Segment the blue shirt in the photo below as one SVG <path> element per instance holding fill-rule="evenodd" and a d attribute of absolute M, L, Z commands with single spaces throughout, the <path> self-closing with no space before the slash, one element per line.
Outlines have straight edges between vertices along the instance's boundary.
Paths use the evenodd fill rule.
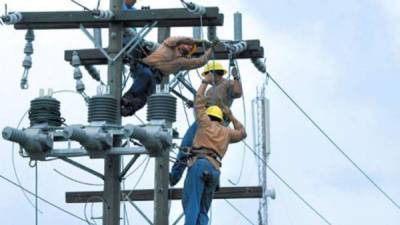
<path fill-rule="evenodd" d="M 125 3 L 124 2 L 122 9 L 122 10 L 127 11 L 135 11 L 136 9 L 136 8 L 132 6 L 134 5 L 131 6 Z"/>

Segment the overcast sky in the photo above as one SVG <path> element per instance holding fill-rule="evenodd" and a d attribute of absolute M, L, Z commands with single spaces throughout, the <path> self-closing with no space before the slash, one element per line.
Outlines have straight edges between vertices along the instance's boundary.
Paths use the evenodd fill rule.
<path fill-rule="evenodd" d="M 400 72 L 400 2 L 393 0 L 330 0 L 326 1 L 308 0 L 271 0 L 239 1 L 205 0 L 196 2 L 212 6 L 218 6 L 225 15 L 225 26 L 217 29 L 220 39 L 229 39 L 233 37 L 232 13 L 239 11 L 243 13 L 244 39 L 260 39 L 265 49 L 269 72 L 345 151 L 354 160 L 396 201 L 400 203 L 400 154 L 399 150 L 400 116 L 399 94 Z M 271 139 L 272 153 L 269 161 L 272 167 L 334 225 L 398 225 L 400 220 L 400 210 L 396 208 L 375 189 L 294 107 L 271 81 L 267 88 L 267 96 L 271 102 Z M 10 26 L 0 26 L 0 65 L 2 78 L 0 117 L 0 127 L 15 126 L 29 106 L 29 101 L 38 96 L 40 88 L 52 88 L 56 90 L 74 90 L 73 67 L 63 60 L 63 50 L 68 49 L 89 48 L 93 46 L 79 30 L 55 31 L 37 31 L 34 43 L 33 66 L 29 74 L 29 90 L 20 90 L 19 84 L 22 73 L 23 48 L 25 31 L 16 31 Z M 100 180 L 60 161 L 39 163 L 39 195 L 83 217 L 84 204 L 65 204 L 65 191 L 101 190 L 102 186 L 86 186 L 69 181 L 54 172 L 53 168 L 82 181 L 99 184 Z M 271 174 L 268 174 L 270 188 L 274 188 L 278 194 L 276 200 L 269 202 L 270 225 L 314 225 L 324 223 Z M 18 189 L 0 180 L 0 216 L 4 225 L 34 224 L 34 211 Z M 244 89 L 247 116 L 248 142 L 252 143 L 251 128 L 251 101 L 255 95 L 255 88 L 264 81 L 264 76 L 255 70 L 249 60 L 240 60 L 240 66 Z M 67 0 L 0 1 L 0 6 L 7 2 L 10 11 L 34 11 L 81 10 Z M 69 124 L 86 124 L 86 107 L 80 96 L 69 93 L 55 95 L 62 103 L 62 113 Z M 231 146 L 223 162 L 221 181 L 222 186 L 231 186 L 227 179 L 236 180 L 239 174 L 239 165 L 243 157 L 242 143 Z M 212 205 L 212 224 L 249 224 L 224 202 L 217 200 Z M 40 225 L 86 224 L 40 202 Z M 28 166 L 29 160 L 21 158 L 15 151 L 16 167 L 23 185 L 30 190 L 34 190 L 34 170 Z M 239 186 L 257 185 L 257 170 L 254 159 L 250 152 L 246 151 L 244 172 Z M 1 140 L 1 156 L 0 174 L 15 180 L 11 160 L 11 143 Z M 233 202 L 256 224 L 258 200 L 238 200 Z M 142 0 L 139 5 L 149 5 L 153 8 L 181 7 L 179 1 Z M 153 188 L 153 166 L 151 162 L 137 188 Z M 142 224 L 146 223 L 135 210 L 127 206 L 130 224 Z M 95 95 L 97 84 L 84 73 L 84 81 L 89 95 Z M 126 180 L 126 189 L 133 188 L 144 166 Z M 232 108 L 242 122 L 244 109 L 242 101 L 236 101 Z M 101 172 L 103 166 L 100 160 L 78 159 Z M 171 222 L 181 213 L 180 201 L 172 202 Z M 137 203 L 152 218 L 152 203 Z M 183 135 L 188 125 L 183 119 L 174 125 Z M 172 29 L 172 35 L 182 34 L 191 35 L 191 29 Z M 101 216 L 101 204 L 94 205 L 94 216 Z M 96 0 L 81 0 L 91 8 L 95 7 Z M 183 106 L 178 103 L 178 118 L 184 118 Z M 139 123 L 135 118 L 127 118 L 124 123 Z M 195 86 L 199 83 L 194 72 L 192 76 Z M 108 1 L 102 1 L 102 9 L 108 8 Z M 25 118 L 22 126 L 27 127 L 30 122 Z M 154 31 L 148 38 L 155 41 Z M 145 109 L 138 116 L 145 118 Z M 102 78 L 106 78 L 105 71 L 102 67 Z"/>

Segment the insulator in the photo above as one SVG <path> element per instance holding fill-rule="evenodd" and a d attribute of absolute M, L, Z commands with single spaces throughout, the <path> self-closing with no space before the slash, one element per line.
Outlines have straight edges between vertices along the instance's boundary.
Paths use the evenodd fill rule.
<path fill-rule="evenodd" d="M 28 69 L 32 67 L 32 59 L 30 55 L 26 55 L 23 61 L 23 67 L 26 69 Z"/>
<path fill-rule="evenodd" d="M 24 149 L 31 153 L 41 153 L 49 150 L 53 148 L 53 141 L 50 135 L 42 133 L 41 131 L 37 131 L 34 133 L 28 134 L 23 131 L 14 128 L 8 127 L 7 127 L 3 129 L 2 135 L 4 139 L 20 144 Z"/>
<path fill-rule="evenodd" d="M 60 108 L 60 102 L 56 99 L 52 97 L 47 96 L 45 97 L 40 97 L 35 99 L 31 101 L 31 104 L 29 112 L 29 117 L 31 126 L 38 124 L 44 123 L 48 123 L 48 125 L 57 127 L 61 126 L 64 121 L 65 120 L 61 117 Z"/>
<path fill-rule="evenodd" d="M 243 41 L 240 42 L 232 45 L 229 45 L 228 47 L 229 51 L 234 54 L 237 54 L 242 52 L 247 49 L 247 42 Z"/>
<path fill-rule="evenodd" d="M 24 53 L 27 55 L 29 55 L 33 54 L 33 46 L 32 42 L 27 42 L 24 49 Z"/>
<path fill-rule="evenodd" d="M 237 41 L 241 41 L 242 39 L 242 14 L 238 12 L 234 13 L 234 40 Z"/>
<path fill-rule="evenodd" d="M 77 68 L 74 68 L 74 79 L 76 80 L 80 80 L 82 77 L 82 73 L 79 67 L 75 67 Z"/>
<path fill-rule="evenodd" d="M 187 3 L 183 1 L 182 1 L 185 5 L 189 12 L 190 12 L 197 15 L 204 15 L 206 12 L 206 8 L 203 6 L 198 5 L 192 2 L 188 3 Z"/>
<path fill-rule="evenodd" d="M 98 19 L 107 20 L 111 20 L 114 16 L 113 12 L 108 10 L 104 11 L 102 10 L 98 10 L 100 11 L 96 11 L 94 15 L 94 18 Z"/>
<path fill-rule="evenodd" d="M 217 30 L 216 26 L 208 26 L 207 29 L 208 33 L 207 31 L 207 37 L 209 41 L 213 41 L 218 39 L 217 36 Z"/>
<path fill-rule="evenodd" d="M 148 98 L 147 117 L 147 121 L 156 120 L 166 120 L 171 122 L 175 122 L 176 121 L 176 117 L 177 99 L 173 96 L 169 94 L 163 93 L 155 93 Z"/>
<path fill-rule="evenodd" d="M 87 71 L 92 78 L 99 82 L 101 81 L 99 70 L 95 69 L 97 68 L 92 65 L 86 65 L 84 66 Z"/>
<path fill-rule="evenodd" d="M 83 82 L 81 81 L 83 80 L 78 79 L 80 80 L 76 80 L 76 91 L 80 93 L 84 92 L 85 88 L 85 86 Z"/>
<path fill-rule="evenodd" d="M 105 95 L 101 96 L 96 96 L 92 97 L 89 101 L 88 122 L 107 122 L 111 124 L 116 124 L 118 120 L 118 100 L 113 97 L 108 95 Z"/>
<path fill-rule="evenodd" d="M 265 73 L 266 73 L 266 68 L 265 64 L 262 59 L 258 58 L 252 58 L 251 60 L 254 65 L 260 72 Z"/>
<path fill-rule="evenodd" d="M 23 144 L 26 143 L 28 138 L 26 134 L 22 131 L 14 128 L 8 127 L 7 127 L 3 129 L 2 133 L 2 137 L 6 140 Z"/>
<path fill-rule="evenodd" d="M 25 40 L 29 42 L 30 42 L 34 41 L 35 37 L 34 32 L 32 29 L 28 29 L 26 34 L 25 36 Z"/>
<path fill-rule="evenodd" d="M 112 137 L 110 134 L 106 133 L 100 129 L 98 130 L 85 130 L 85 128 L 73 126 L 69 126 L 65 128 L 64 129 L 64 134 L 65 138 L 78 142 L 88 150 L 95 151 L 99 151 L 108 149 L 113 146 L 112 145 Z"/>
<path fill-rule="evenodd" d="M 71 61 L 72 66 L 77 67 L 75 66 L 80 66 L 81 64 L 80 58 L 78 53 L 75 51 L 73 53 L 72 59 L 72 63 Z"/>
<path fill-rule="evenodd" d="M 2 19 L 5 24 L 10 25 L 15 24 L 21 21 L 23 18 L 22 14 L 18 12 L 14 12 L 16 13 L 11 13 L 4 17 Z"/>

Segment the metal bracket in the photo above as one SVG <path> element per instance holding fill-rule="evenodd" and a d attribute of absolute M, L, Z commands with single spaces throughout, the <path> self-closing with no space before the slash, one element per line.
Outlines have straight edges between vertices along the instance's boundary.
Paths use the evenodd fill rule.
<path fill-rule="evenodd" d="M 80 25 L 80 29 L 89 39 L 89 41 L 90 39 L 95 46 L 96 44 L 96 43 L 95 39 L 85 27 L 81 24 Z M 113 62 L 113 60 L 108 54 L 102 47 L 96 46 L 97 50 L 98 48 L 100 52 L 107 58 L 109 62 Z"/>
<path fill-rule="evenodd" d="M 95 176 L 100 178 L 100 179 L 104 180 L 104 175 L 103 175 L 100 173 L 81 164 L 65 157 L 60 157 L 60 159 L 72 165 L 89 173 Z"/>
<path fill-rule="evenodd" d="M 129 162 L 120 174 L 119 177 L 119 178 L 121 181 L 129 170 L 134 164 L 140 156 L 140 154 L 136 154 Z"/>

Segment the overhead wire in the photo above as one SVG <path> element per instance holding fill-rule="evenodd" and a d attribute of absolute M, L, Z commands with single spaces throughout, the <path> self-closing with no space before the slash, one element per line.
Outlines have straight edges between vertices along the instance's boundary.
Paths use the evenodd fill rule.
<path fill-rule="evenodd" d="M 244 141 L 241 141 L 244 143 L 248 150 L 250 150 L 261 162 L 265 164 L 268 169 L 273 173 L 276 178 L 277 178 L 294 194 L 310 209 L 327 224 L 330 225 L 332 225 L 332 223 L 325 217 L 315 208 L 306 200 L 290 185 L 268 164 L 267 163 L 257 152 Z"/>
<path fill-rule="evenodd" d="M 38 195 L 37 198 L 42 201 L 51 206 L 69 215 L 84 222 L 86 222 L 87 221 L 83 218 L 73 213 L 66 210 L 61 207 L 56 205 L 57 204 L 52 203 L 49 201 Z M 27 193 L 28 193 L 33 196 L 35 196 L 35 194 L 22 186 L 16 183 L 11 180 L 0 174 L 0 178 L 9 183 L 23 190 Z"/>
<path fill-rule="evenodd" d="M 344 150 L 325 132 L 317 122 L 313 120 L 309 114 L 295 101 L 279 83 L 267 72 L 266 71 L 266 75 L 278 88 L 290 101 L 313 125 L 335 148 L 337 150 L 367 179 L 378 191 L 398 209 L 400 210 L 400 205 L 369 176 L 348 154 L 344 152 Z"/>
<path fill-rule="evenodd" d="M 67 175 L 63 173 L 56 169 L 54 169 L 52 170 L 61 176 L 67 179 L 76 183 L 78 183 L 83 185 L 94 186 L 103 186 L 103 184 L 91 183 L 86 182 L 78 180 Z"/>
<path fill-rule="evenodd" d="M 253 225 L 255 225 L 255 223 L 254 223 L 239 209 L 232 203 L 228 200 L 226 199 L 224 199 L 228 204 L 230 206 L 240 215 L 249 223 Z"/>

